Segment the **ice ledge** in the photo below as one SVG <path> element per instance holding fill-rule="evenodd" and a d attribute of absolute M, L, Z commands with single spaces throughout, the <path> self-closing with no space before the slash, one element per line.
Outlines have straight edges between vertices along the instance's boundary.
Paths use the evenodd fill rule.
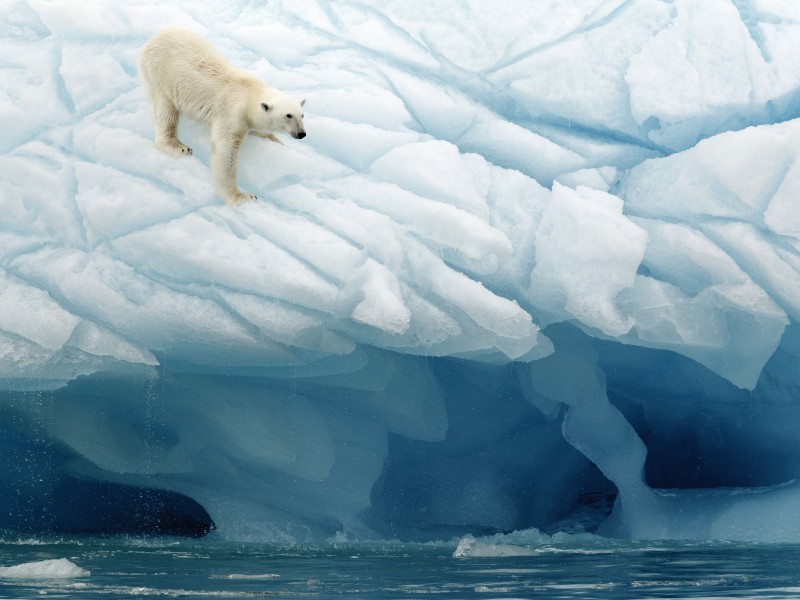
<path fill-rule="evenodd" d="M 574 188 L 557 183 L 549 191 L 517 172 L 499 168 L 472 154 L 461 154 L 443 142 L 414 142 L 435 153 L 444 150 L 436 169 L 452 170 L 473 199 L 462 205 L 429 186 L 424 197 L 416 179 L 408 190 L 397 183 L 365 181 L 351 173 L 281 187 L 262 202 L 235 208 L 212 204 L 192 207 L 182 193 L 170 192 L 175 209 L 167 210 L 162 193 L 141 199 L 133 216 L 117 209 L 119 194 L 130 193 L 128 175 L 109 168 L 88 168 L 67 153 L 34 143 L 14 151 L 21 161 L 72 163 L 80 210 L 65 221 L 61 208 L 38 215 L 27 240 L 57 226 L 65 234 L 35 245 L 9 232 L 0 284 L 5 309 L 0 317 L 4 361 L 0 359 L 0 376 L 7 381 L 27 378 L 66 381 L 79 375 L 131 365 L 156 365 L 158 354 L 168 354 L 173 361 L 219 369 L 309 365 L 327 356 L 350 354 L 361 344 L 409 354 L 464 357 L 489 361 L 528 361 L 548 355 L 553 349 L 539 327 L 570 320 L 597 337 L 680 352 L 742 387 L 752 388 L 791 318 L 800 316 L 791 282 L 800 280 L 797 232 L 787 208 L 797 172 L 800 120 L 717 135 L 684 152 L 645 162 L 625 173 L 614 193 L 592 188 L 604 180 L 587 171 L 572 176 Z M 755 181 L 736 165 L 759 160 L 765 165 Z M 174 182 L 190 185 L 193 167 Z"/>
<path fill-rule="evenodd" d="M 289 90 L 310 91 L 308 140 L 283 146 L 246 141 L 239 175 L 263 200 L 234 210 L 220 205 L 210 181 L 208 129 L 186 122 L 181 131 L 198 152 L 187 160 L 165 160 L 152 146 L 149 111 L 135 74 L 135 53 L 154 27 L 143 10 L 110 3 L 88 20 L 67 3 L 21 2 L 9 8 L 4 42 L 28 77 L 4 67 L 3 123 L 8 126 L 0 162 L 0 284 L 4 291 L 0 313 L 0 380 L 41 379 L 63 382 L 85 373 L 157 363 L 156 356 L 211 369 L 301 366 L 368 345 L 408 354 L 461 356 L 494 362 L 534 360 L 552 351 L 540 328 L 555 322 L 572 321 L 594 336 L 684 353 L 743 387 L 751 387 L 779 339 L 788 314 L 796 320 L 797 227 L 791 208 L 798 177 L 797 121 L 716 135 L 747 124 L 794 117 L 800 84 L 793 19 L 741 13 L 730 2 L 614 3 L 592 11 L 574 7 L 526 7 L 525 19 L 471 5 L 486 31 L 477 37 L 456 14 L 431 21 L 397 5 L 384 5 L 374 33 L 364 35 L 364 9 L 350 6 L 306 14 L 286 4 L 254 13 L 291 45 L 280 51 L 234 19 L 212 29 L 214 8 L 166 7 L 159 13 L 173 23 L 205 30 L 233 61 Z M 726 69 L 718 69 L 721 53 L 704 38 L 708 22 L 726 39 Z M 652 158 L 670 148 L 691 148 L 666 158 Z M 687 73 L 710 84 L 686 86 Z M 672 67 L 652 77 L 654 61 Z"/>

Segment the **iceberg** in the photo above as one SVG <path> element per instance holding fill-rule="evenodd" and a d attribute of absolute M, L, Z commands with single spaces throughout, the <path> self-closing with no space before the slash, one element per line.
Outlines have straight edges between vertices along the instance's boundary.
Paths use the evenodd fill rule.
<path fill-rule="evenodd" d="M 13 0 L 0 7 L 0 390 L 0 529 L 30 532 L 115 531 L 219 535 L 226 539 L 301 543 L 333 537 L 425 540 L 526 531 L 588 533 L 627 539 L 717 539 L 800 542 L 800 378 L 800 25 L 793 3 L 773 0 L 587 0 L 519 6 L 406 2 L 208 2 L 127 3 L 115 0 L 89 7 L 62 0 Z M 204 35 L 233 63 L 292 95 L 306 97 L 306 139 L 278 144 L 247 138 L 241 150 L 239 180 L 259 201 L 228 207 L 213 191 L 208 127 L 181 120 L 180 137 L 196 150 L 192 157 L 172 159 L 154 149 L 151 111 L 135 72 L 137 51 L 161 25 L 187 27 Z"/>

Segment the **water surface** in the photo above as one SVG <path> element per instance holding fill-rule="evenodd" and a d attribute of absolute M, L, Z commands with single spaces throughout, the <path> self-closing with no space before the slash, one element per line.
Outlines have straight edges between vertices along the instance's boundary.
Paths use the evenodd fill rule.
<path fill-rule="evenodd" d="M 302 598 L 417 598 L 422 595 L 452 598 L 800 598 L 800 546 L 709 544 L 635 544 L 609 543 L 608 547 L 540 547 L 531 556 L 454 558 L 455 542 L 430 545 L 355 543 L 322 545 L 318 547 L 282 547 L 201 540 L 108 538 L 18 539 L 7 537 L 0 541 L 0 567 L 64 558 L 91 573 L 86 577 L 54 578 L 0 578 L 0 598 L 127 598 L 145 596 L 188 598 L 216 597 L 225 598 L 273 597 Z"/>

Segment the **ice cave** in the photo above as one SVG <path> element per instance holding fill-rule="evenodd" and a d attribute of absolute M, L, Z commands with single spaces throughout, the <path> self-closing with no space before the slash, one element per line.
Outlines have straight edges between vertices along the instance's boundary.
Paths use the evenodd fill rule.
<path fill-rule="evenodd" d="M 575 0 L 568 2 L 424 2 L 395 0 L 139 1 L 7 0 L 0 10 L 0 531 L 157 533 L 290 543 L 339 538 L 426 541 L 521 531 L 591 533 L 622 539 L 800 541 L 800 14 L 795 0 Z M 182 119 L 179 133 L 195 150 L 193 157 L 169 158 L 153 147 L 153 119 L 135 67 L 140 47 L 167 24 L 199 32 L 233 63 L 285 92 L 306 97 L 306 138 L 278 144 L 248 137 L 241 150 L 239 179 L 259 200 L 229 207 L 213 191 L 208 126 Z"/>

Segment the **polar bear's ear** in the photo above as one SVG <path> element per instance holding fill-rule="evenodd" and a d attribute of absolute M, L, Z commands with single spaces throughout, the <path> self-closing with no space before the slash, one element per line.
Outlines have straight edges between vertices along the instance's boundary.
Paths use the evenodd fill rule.
<path fill-rule="evenodd" d="M 303 97 L 300 101 L 300 106 L 303 107 L 306 101 L 305 97 L 304 99 Z"/>
<path fill-rule="evenodd" d="M 270 106 L 269 105 L 265 103 L 261 103 L 261 105 L 264 111 L 268 111 L 270 110 Z"/>

